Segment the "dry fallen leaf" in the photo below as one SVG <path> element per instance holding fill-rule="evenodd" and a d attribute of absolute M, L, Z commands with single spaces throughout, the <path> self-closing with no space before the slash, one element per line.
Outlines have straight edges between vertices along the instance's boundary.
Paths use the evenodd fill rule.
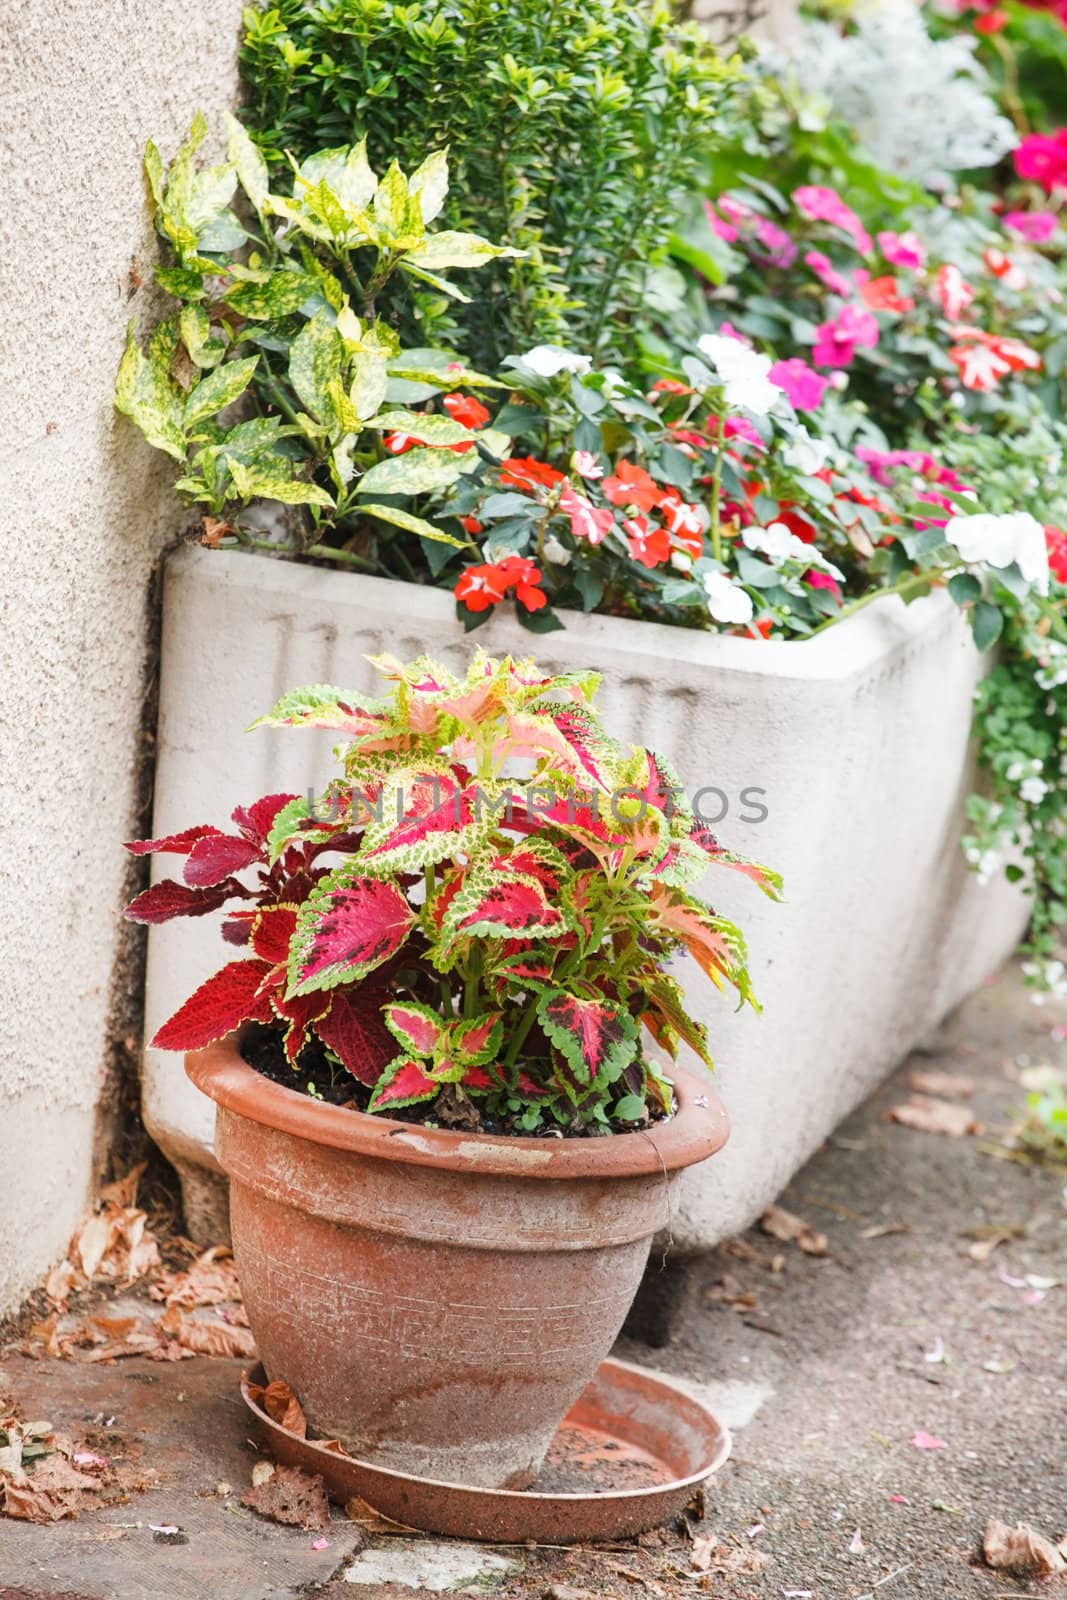
<path fill-rule="evenodd" d="M 828 1247 L 826 1235 L 814 1229 L 801 1218 L 776 1205 L 769 1205 L 759 1219 L 759 1226 L 763 1232 L 778 1240 L 795 1242 L 803 1252 L 813 1255 L 825 1255 Z"/>
<path fill-rule="evenodd" d="M 916 1069 L 911 1070 L 908 1075 L 909 1088 L 923 1095 L 941 1097 L 948 1099 L 966 1099 L 973 1096 L 975 1087 L 973 1080 L 965 1076 L 936 1069 Z"/>
<path fill-rule="evenodd" d="M 275 1464 L 268 1461 L 259 1461 L 254 1464 L 252 1472 L 252 1487 L 257 1488 L 269 1481 L 275 1474 Z"/>
<path fill-rule="evenodd" d="M 360 1497 L 351 1497 L 345 1504 L 345 1512 L 350 1521 L 356 1524 L 365 1532 L 380 1534 L 408 1534 L 415 1530 L 407 1525 L 393 1521 Z"/>
<path fill-rule="evenodd" d="M 264 1386 L 249 1384 L 249 1397 L 274 1421 L 287 1431 L 301 1438 L 307 1438 L 307 1425 L 305 1416 L 298 1400 L 285 1380 L 276 1379 Z M 337 1441 L 330 1441 L 330 1448 L 336 1447 L 337 1453 L 344 1453 Z"/>
<path fill-rule="evenodd" d="M 1012 1571 L 1042 1578 L 1046 1578 L 1067 1572 L 1067 1561 L 1061 1551 L 1050 1541 L 1025 1524 L 1019 1524 L 1013 1527 L 992 1518 L 987 1525 L 983 1537 L 982 1552 L 987 1565 L 996 1569 Z"/>
<path fill-rule="evenodd" d="M 329 1526 L 329 1505 L 323 1480 L 294 1468 L 279 1466 L 268 1480 L 251 1488 L 241 1499 L 241 1503 L 268 1519 L 283 1524 L 321 1532 Z"/>
<path fill-rule="evenodd" d="M 982 1132 L 969 1107 L 913 1093 L 905 1103 L 891 1108 L 889 1115 L 891 1120 L 918 1131 L 955 1137 Z"/>
<path fill-rule="evenodd" d="M 161 1331 L 174 1337 L 179 1346 L 197 1354 L 226 1357 L 253 1358 L 256 1354 L 255 1342 L 249 1329 L 229 1325 L 219 1321 L 204 1321 L 180 1311 L 177 1306 L 171 1306 L 157 1324 Z"/>
<path fill-rule="evenodd" d="M 241 1293 L 232 1254 L 226 1246 L 215 1246 L 201 1254 L 186 1271 L 164 1274 L 149 1290 L 151 1298 L 165 1301 L 168 1306 L 176 1305 L 189 1309 L 202 1306 L 241 1301 Z"/>
<path fill-rule="evenodd" d="M 695 1535 L 690 1551 L 690 1569 L 695 1572 L 702 1572 L 710 1570 L 713 1557 L 718 1546 L 718 1539 L 713 1535 Z"/>

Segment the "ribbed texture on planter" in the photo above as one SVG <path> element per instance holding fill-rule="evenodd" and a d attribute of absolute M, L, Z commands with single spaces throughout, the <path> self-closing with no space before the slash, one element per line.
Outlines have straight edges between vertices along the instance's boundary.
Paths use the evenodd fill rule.
<path fill-rule="evenodd" d="M 969 742 L 971 699 L 983 667 L 951 602 L 939 595 L 909 607 L 886 601 L 805 643 L 758 642 L 605 617 L 568 617 L 566 631 L 534 637 L 503 615 L 465 636 L 447 593 L 233 553 L 188 548 L 170 560 L 166 584 L 155 828 L 159 834 L 200 820 L 223 825 L 233 805 L 270 791 L 318 789 L 331 769 L 329 736 L 282 730 L 241 731 L 289 687 L 321 681 L 368 692 L 376 679 L 364 656 L 386 650 L 403 657 L 426 651 L 461 670 L 478 644 L 495 653 L 533 654 L 548 668 L 596 667 L 605 679 L 600 701 L 612 732 L 659 749 L 676 767 L 687 790 L 722 793 L 704 796 L 701 808 L 724 844 L 767 862 L 784 874 L 786 903 L 775 906 L 739 875 L 712 871 L 707 882 L 717 908 L 745 928 L 762 1016 L 735 1014 L 697 970 L 682 966 L 692 1007 L 710 1026 L 718 1091 L 732 1119 L 732 1142 L 716 1160 L 680 1179 L 671 1231 L 681 1248 L 702 1249 L 744 1226 L 777 1193 L 835 1125 L 919 1039 L 1008 955 L 1025 923 L 1025 901 L 1004 882 L 980 887 L 958 851 L 964 800 L 975 778 Z M 145 1064 L 145 1114 L 151 1133 L 178 1162 L 211 1169 L 213 1107 L 186 1082 L 177 1059 L 148 1051 Z M 150 930 L 147 1025 L 154 1029 L 227 955 L 205 919 Z"/>

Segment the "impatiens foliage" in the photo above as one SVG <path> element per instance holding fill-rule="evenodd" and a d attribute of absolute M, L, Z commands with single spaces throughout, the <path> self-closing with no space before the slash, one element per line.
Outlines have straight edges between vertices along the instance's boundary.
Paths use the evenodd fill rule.
<path fill-rule="evenodd" d="M 195 1050 L 250 1022 L 282 1030 L 286 1055 L 298 1074 L 309 1045 L 353 1076 L 355 1100 L 373 1113 L 422 1106 L 424 1116 L 533 1131 L 549 1120 L 568 1130 L 604 1131 L 663 1115 L 671 1108 L 671 1088 L 645 1046 L 650 1037 L 672 1056 L 683 1042 L 711 1064 L 704 1028 L 686 1013 L 681 988 L 664 965 L 675 952 L 688 952 L 716 985 L 752 1002 L 742 936 L 694 892 L 712 865 L 742 871 L 773 898 L 779 890 L 776 875 L 725 851 L 692 813 L 670 769 L 652 751 L 619 745 L 603 728 L 593 706 L 595 674 L 546 675 L 530 661 L 492 660 L 479 651 L 463 679 L 424 657 L 407 666 L 386 655 L 374 663 L 393 688 L 380 700 L 318 686 L 287 694 L 260 723 L 276 727 L 316 727 L 346 734 L 342 773 L 322 800 L 276 794 L 235 815 L 236 833 L 203 827 L 129 847 L 135 852 L 184 856 L 183 882 L 160 882 L 135 900 L 127 915 L 148 922 L 207 912 L 234 900 L 223 935 L 249 951 L 205 983 L 156 1034 L 159 1047 Z M 239 876 L 252 868 L 255 888 Z"/>

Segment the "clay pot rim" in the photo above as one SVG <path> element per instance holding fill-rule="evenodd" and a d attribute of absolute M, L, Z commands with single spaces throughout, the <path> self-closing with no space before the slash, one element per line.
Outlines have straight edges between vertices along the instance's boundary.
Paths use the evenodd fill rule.
<path fill-rule="evenodd" d="M 374 1158 L 473 1174 L 538 1179 L 609 1179 L 675 1171 L 715 1155 L 729 1137 L 727 1113 L 708 1084 L 683 1067 L 671 1068 L 679 1108 L 671 1118 L 647 1130 L 600 1138 L 550 1139 L 433 1129 L 319 1102 L 266 1078 L 243 1060 L 234 1033 L 226 1038 L 185 1056 L 186 1072 L 194 1084 L 221 1107 L 257 1123 L 310 1142 Z"/>

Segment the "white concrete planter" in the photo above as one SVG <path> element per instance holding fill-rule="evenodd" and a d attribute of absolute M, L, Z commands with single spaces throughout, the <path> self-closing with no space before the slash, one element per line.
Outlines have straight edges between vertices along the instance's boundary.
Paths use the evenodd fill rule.
<path fill-rule="evenodd" d="M 763 1015 L 735 1014 L 695 969 L 688 987 L 693 1008 L 710 1026 L 719 1090 L 733 1121 L 732 1141 L 716 1160 L 685 1176 L 672 1234 L 680 1248 L 703 1249 L 748 1224 L 835 1126 L 921 1038 L 1011 952 L 1026 922 L 1023 898 L 1002 881 L 980 887 L 958 850 L 963 802 L 974 778 L 969 742 L 972 694 L 982 665 L 951 602 L 939 595 L 907 608 L 888 600 L 807 643 L 759 642 L 606 617 L 572 617 L 565 631 L 535 638 L 505 615 L 466 637 L 442 591 L 229 553 L 185 549 L 170 562 L 166 582 L 155 826 L 158 835 L 201 821 L 224 825 L 233 806 L 272 791 L 317 789 L 330 768 L 328 736 L 281 730 L 241 731 L 287 688 L 320 681 L 366 691 L 374 679 L 364 655 L 385 649 L 406 657 L 426 650 L 458 668 L 476 646 L 536 656 L 549 667 L 594 667 L 604 675 L 601 704 L 615 734 L 659 749 L 677 769 L 688 792 L 719 790 L 730 809 L 715 826 L 721 841 L 782 871 L 787 901 L 775 906 L 738 874 L 711 874 L 716 907 L 744 926 Z M 191 1228 L 218 1236 L 222 1193 L 211 1149 L 214 1106 L 189 1084 L 176 1057 L 146 1052 L 143 1113 L 149 1130 L 182 1172 Z M 189 920 L 150 931 L 146 1025 L 151 1032 L 226 956 L 208 923 Z M 724 800 L 709 792 L 701 806 L 711 822 Z"/>

